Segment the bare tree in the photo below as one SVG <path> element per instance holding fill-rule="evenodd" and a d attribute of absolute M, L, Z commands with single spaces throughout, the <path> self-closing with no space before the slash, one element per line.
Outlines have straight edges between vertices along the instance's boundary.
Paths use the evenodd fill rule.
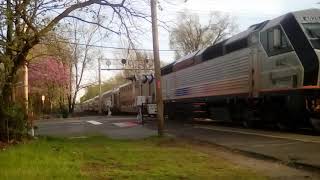
<path fill-rule="evenodd" d="M 26 60 L 29 64 L 44 57 L 48 57 L 49 56 L 57 58 L 60 61 L 65 64 L 69 63 L 71 58 L 72 50 L 71 46 L 67 43 L 65 42 L 67 41 L 64 37 L 60 35 L 60 33 L 52 31 L 48 33 L 42 38 L 42 42 L 41 42 L 33 47 L 29 52 L 27 57 Z"/>
<path fill-rule="evenodd" d="M 121 73 L 118 73 L 113 76 L 113 77 L 102 83 L 102 92 L 108 91 L 114 89 L 112 88 L 118 87 L 128 81 L 129 80 L 125 79 Z M 83 102 L 96 96 L 99 95 L 99 85 L 95 84 L 92 84 L 94 85 L 84 87 L 86 91 L 84 95 L 80 98 L 80 102 Z"/>
<path fill-rule="evenodd" d="M 141 7 L 145 6 L 146 1 L 126 0 L 50 0 L 8 0 L 0 2 L 0 81 L 0 124 L 6 121 L 5 116 L 4 107 L 11 102 L 12 84 L 15 78 L 17 72 L 20 67 L 28 62 L 26 57 L 34 46 L 42 42 L 44 37 L 58 25 L 61 20 L 68 18 L 73 18 L 87 23 L 96 25 L 103 29 L 116 35 L 120 35 L 127 36 L 131 43 L 131 35 L 130 37 L 131 28 L 137 27 L 135 23 L 140 21 L 138 19 L 148 20 L 149 15 L 146 15 Z M 100 24 L 100 19 L 106 19 L 105 23 Z M 75 11 L 82 15 L 75 15 Z M 0 134 L 3 130 L 0 126 Z M 3 137 L 1 133 L 0 138 Z"/>
<path fill-rule="evenodd" d="M 97 33 L 98 27 L 90 26 L 85 27 L 75 21 L 73 24 L 74 26 L 72 31 L 71 29 L 71 33 L 73 44 L 71 45 L 73 50 L 72 54 L 72 58 L 70 62 L 70 74 L 72 75 L 70 79 L 70 92 L 68 96 L 68 107 L 69 113 L 73 113 L 77 96 L 79 91 L 86 86 L 82 86 L 82 82 L 84 73 L 88 67 L 88 65 L 93 59 L 97 59 L 93 50 L 93 47 L 89 45 L 94 43 L 94 38 L 96 31 Z"/>
<path fill-rule="evenodd" d="M 43 37 L 49 32 L 64 18 L 73 18 L 102 27 L 108 31 L 119 35 L 123 34 L 130 38 L 130 31 L 128 27 L 130 24 L 134 24 L 137 18 L 147 19 L 148 16 L 137 10 L 138 8 L 133 5 L 135 1 L 131 0 L 120 0 L 116 1 L 100 0 L 75 1 L 71 0 L 52 1 L 40 0 L 29 1 L 16 0 L 5 0 L 0 5 L 1 16 L 0 21 L 0 54 L 1 58 L 0 62 L 4 63 L 5 69 L 5 79 L 3 83 L 1 83 L 2 97 L 10 97 L 10 84 L 13 80 L 18 68 L 26 62 L 26 57 L 31 49 L 42 40 Z M 109 15 L 107 24 L 99 24 L 98 19 L 105 18 Z M 75 11 L 79 11 L 86 15 L 80 16 L 76 16 L 72 14 Z M 101 8 L 110 13 L 106 14 L 101 14 Z M 92 9 L 86 8 L 92 5 Z"/>
<path fill-rule="evenodd" d="M 123 75 L 127 78 L 131 77 L 135 75 L 138 76 L 138 75 L 147 74 L 151 74 L 155 71 L 153 69 L 154 65 L 154 61 L 153 56 L 150 52 L 136 51 L 131 51 L 127 52 L 123 52 L 123 57 L 125 57 L 126 61 L 123 68 L 129 70 L 124 70 L 123 73 Z"/>
<path fill-rule="evenodd" d="M 177 49 L 176 54 L 176 58 L 186 55 L 200 49 L 217 43 L 226 38 L 235 32 L 237 28 L 233 19 L 228 15 L 222 14 L 218 12 L 213 12 L 210 14 L 209 21 L 205 24 L 201 24 L 198 14 L 193 14 L 187 11 L 181 13 L 177 18 L 177 22 L 176 26 L 171 29 L 170 36 L 170 47 L 173 49 Z"/>

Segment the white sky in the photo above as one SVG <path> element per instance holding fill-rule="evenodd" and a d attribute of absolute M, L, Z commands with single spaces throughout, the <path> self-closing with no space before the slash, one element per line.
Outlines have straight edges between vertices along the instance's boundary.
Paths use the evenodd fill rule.
<path fill-rule="evenodd" d="M 317 4 L 320 0 L 188 0 L 185 4 L 183 0 L 160 0 L 160 5 L 163 9 L 162 11 L 158 11 L 158 18 L 167 21 L 174 21 L 177 15 L 186 9 L 198 14 L 200 18 L 200 20 L 205 21 L 211 11 L 218 11 L 228 13 L 234 17 L 235 17 L 240 31 L 244 30 L 251 25 L 270 19 L 272 19 L 288 12 L 311 8 L 320 8 L 320 4 Z M 159 41 L 160 49 L 169 49 L 169 34 L 164 28 L 159 28 Z M 145 33 L 144 37 L 138 38 L 141 44 L 139 48 L 152 49 L 151 25 L 146 23 L 146 27 L 150 26 L 150 32 Z M 167 52 L 161 51 L 160 56 L 161 60 L 167 63 L 174 61 L 174 52 Z M 86 78 L 88 82 L 97 79 L 97 70 L 92 70 L 87 72 Z M 111 51 L 108 49 L 104 49 L 103 52 L 105 58 L 114 58 L 115 51 Z M 97 45 L 103 44 L 109 46 L 114 46 L 119 47 L 120 43 L 118 37 L 111 42 L 98 44 Z M 116 72 L 104 71 L 102 73 L 102 79 L 105 80 L 111 77 Z M 80 97 L 84 92 L 81 92 L 78 97 Z"/>
<path fill-rule="evenodd" d="M 240 31 L 244 30 L 251 25 L 270 19 L 275 18 L 279 16 L 288 12 L 310 8 L 320 8 L 320 4 L 317 4 L 320 0 L 188 0 L 187 3 L 175 3 L 178 5 L 170 5 L 167 3 L 160 1 L 160 5 L 164 4 L 164 10 L 159 12 L 159 18 L 174 20 L 177 14 L 185 9 L 187 9 L 194 13 L 197 13 L 200 17 L 201 20 L 205 20 L 210 12 L 211 11 L 218 11 L 230 14 L 231 15 L 236 18 L 236 21 L 239 26 Z M 168 32 L 161 28 L 159 30 L 160 35 L 159 38 L 160 49 L 169 49 L 169 41 Z M 166 62 L 172 62 L 173 60 L 172 53 L 164 52 L 160 52 L 161 59 Z M 150 38 L 143 43 L 145 48 L 152 48 L 151 39 L 151 33 Z M 177 0 L 173 2 L 180 2 Z"/>

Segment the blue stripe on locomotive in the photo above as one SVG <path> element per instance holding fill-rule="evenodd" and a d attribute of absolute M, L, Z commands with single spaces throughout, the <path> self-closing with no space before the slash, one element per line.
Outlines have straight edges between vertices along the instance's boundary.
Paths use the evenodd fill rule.
<path fill-rule="evenodd" d="M 177 96 L 184 96 L 189 94 L 190 88 L 188 87 L 184 88 L 182 88 L 176 89 L 175 94 Z"/>

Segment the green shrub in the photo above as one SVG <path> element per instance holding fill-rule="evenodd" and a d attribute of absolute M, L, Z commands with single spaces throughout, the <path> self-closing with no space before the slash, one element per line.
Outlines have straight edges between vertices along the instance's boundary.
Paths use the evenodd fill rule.
<path fill-rule="evenodd" d="M 68 108 L 66 107 L 62 107 L 61 110 L 61 114 L 63 118 L 68 118 L 69 114 Z"/>
<path fill-rule="evenodd" d="M 20 140 L 23 136 L 27 134 L 28 127 L 27 126 L 27 118 L 26 114 L 24 110 L 20 105 L 14 104 L 6 104 L 1 107 L 0 106 L 1 115 L 0 130 L 2 138 L 2 140 L 5 135 L 5 139 L 11 139 Z"/>

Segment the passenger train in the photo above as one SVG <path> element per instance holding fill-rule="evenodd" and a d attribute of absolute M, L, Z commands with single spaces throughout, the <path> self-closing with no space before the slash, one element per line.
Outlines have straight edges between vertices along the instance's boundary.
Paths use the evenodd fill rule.
<path fill-rule="evenodd" d="M 136 96 L 143 96 L 147 97 L 145 103 L 155 103 L 155 93 L 154 80 L 153 75 L 143 75 L 141 79 L 134 77 L 131 81 L 113 89 L 105 92 L 102 95 L 102 109 L 104 113 L 108 113 L 108 107 L 112 113 L 128 113 L 130 114 L 137 113 L 136 100 Z M 98 112 L 99 108 L 99 95 L 93 98 L 85 101 L 80 104 L 77 109 L 79 111 Z"/>
<path fill-rule="evenodd" d="M 246 127 L 262 121 L 282 127 L 298 127 L 311 126 L 320 132 L 320 75 L 319 70 L 320 48 L 320 9 L 309 9 L 286 14 L 271 20 L 265 21 L 251 26 L 246 30 L 214 45 L 190 54 L 177 60 L 161 69 L 162 79 L 162 91 L 166 113 L 171 119 L 180 114 L 186 117 L 202 113 L 215 119 L 228 120 L 242 122 Z M 117 102 L 113 102 L 115 110 L 117 105 L 118 111 L 134 111 L 133 105 L 134 97 L 138 95 L 152 96 L 154 102 L 154 81 L 144 83 L 132 81 L 109 93 L 118 97 Z M 84 105 L 91 109 L 94 104 L 94 100 L 88 100 Z M 149 91 L 142 91 L 141 85 L 145 86 Z M 125 94 L 126 87 L 130 95 Z"/>

